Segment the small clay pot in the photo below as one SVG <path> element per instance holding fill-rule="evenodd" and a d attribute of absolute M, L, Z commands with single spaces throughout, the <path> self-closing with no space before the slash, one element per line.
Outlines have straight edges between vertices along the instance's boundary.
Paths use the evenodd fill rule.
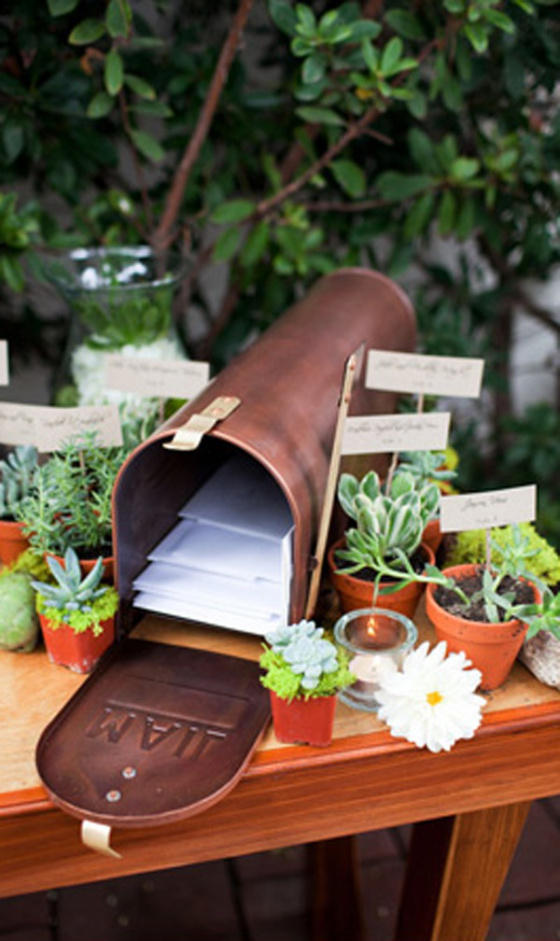
<path fill-rule="evenodd" d="M 336 695 L 320 697 L 296 698 L 290 701 L 281 698 L 273 691 L 269 689 L 275 735 L 280 742 L 306 744 L 316 746 L 326 746 L 331 744 L 336 700 Z"/>
<path fill-rule="evenodd" d="M 426 599 L 426 612 L 434 627 L 438 640 L 446 640 L 448 652 L 464 652 L 472 663 L 482 674 L 480 686 L 481 690 L 491 690 L 503 685 L 522 646 L 528 627 L 525 623 L 517 619 L 496 623 L 469 620 L 450 613 L 435 600 L 436 585 L 432 584 L 427 586 Z M 479 572 L 480 566 L 472 564 L 463 564 L 444 569 L 444 574 L 459 581 Z M 537 604 L 541 599 L 540 591 L 532 584 Z"/>
<path fill-rule="evenodd" d="M 438 517 L 429 521 L 424 530 L 422 536 L 422 542 L 430 547 L 435 557 L 443 538 L 443 533 L 441 532 L 440 521 Z"/>
<path fill-rule="evenodd" d="M 77 633 L 68 625 L 64 624 L 53 628 L 49 619 L 40 613 L 39 618 L 49 660 L 53 663 L 64 666 L 77 673 L 87 673 L 91 672 L 106 649 L 113 643 L 115 634 L 114 627 L 114 616 L 100 622 L 102 633 L 95 636 L 91 629 Z"/>
<path fill-rule="evenodd" d="M 359 573 L 353 575 L 345 574 L 336 571 L 343 563 L 338 563 L 335 556 L 336 550 L 345 547 L 346 543 L 345 537 L 343 537 L 332 545 L 327 555 L 331 582 L 339 596 L 340 606 L 343 613 L 372 606 L 374 585 L 371 581 L 359 578 Z M 395 611 L 408 617 L 412 618 L 424 589 L 424 583 L 414 582 L 389 594 L 379 594 L 375 603 L 379 607 Z M 426 564 L 434 564 L 434 554 L 428 545 L 423 542 L 421 546 L 426 556 Z M 395 583 L 383 582 L 381 586 L 394 585 Z"/>
<path fill-rule="evenodd" d="M 0 563 L 7 565 L 17 560 L 20 554 L 29 548 L 29 540 L 23 533 L 23 523 L 15 521 L 0 520 Z"/>

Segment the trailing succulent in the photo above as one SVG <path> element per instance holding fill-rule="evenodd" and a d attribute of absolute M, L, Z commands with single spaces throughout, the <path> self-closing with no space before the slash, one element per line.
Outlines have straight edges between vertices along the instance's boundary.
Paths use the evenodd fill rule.
<path fill-rule="evenodd" d="M 316 627 L 315 622 L 303 620 L 298 623 L 281 627 L 265 635 L 265 639 L 269 645 L 261 657 L 260 664 L 267 672 L 260 680 L 266 688 L 272 689 L 279 697 L 290 701 L 296 697 L 304 698 L 330 696 L 351 683 L 354 678 L 348 668 L 348 661 L 345 652 L 323 637 L 323 628 Z"/>
<path fill-rule="evenodd" d="M 74 550 L 70 547 L 65 553 L 63 566 L 51 556 L 47 556 L 47 562 L 55 584 L 32 580 L 31 585 L 38 591 L 37 604 L 39 612 L 48 618 L 53 628 L 65 624 L 69 625 L 77 634 L 91 627 L 95 635 L 102 632 L 100 622 L 113 615 L 117 607 L 118 597 L 114 588 L 100 584 L 103 573 L 102 558 L 98 558 L 92 570 L 83 578 L 78 558 Z"/>
<path fill-rule="evenodd" d="M 437 510 L 439 503 L 439 492 L 436 483 L 428 483 L 417 489 L 414 477 L 405 471 L 395 474 L 389 486 L 389 493 L 383 493 L 378 475 L 371 470 L 360 482 L 351 474 L 341 474 L 337 497 L 346 514 L 356 521 L 356 526 L 346 531 L 346 549 L 337 550 L 337 558 L 350 564 L 340 571 L 351 574 L 368 567 L 376 572 L 375 583 L 377 587 L 383 576 L 399 582 L 399 587 L 414 580 L 422 580 L 414 571 L 409 561 L 421 543 L 422 534 L 427 523 Z M 385 586 L 382 593 L 392 590 Z"/>
<path fill-rule="evenodd" d="M 517 529 L 511 526 L 495 528 L 491 531 L 492 539 L 492 560 L 498 565 L 504 549 L 521 535 L 527 539 L 530 552 L 526 557 L 526 568 L 531 574 L 531 580 L 538 578 L 552 587 L 560 582 L 560 557 L 551 545 L 539 534 L 531 523 L 520 523 Z M 444 561 L 448 567 L 466 563 L 483 563 L 485 556 L 485 530 L 471 530 L 457 533 Z"/>
<path fill-rule="evenodd" d="M 22 501 L 27 498 L 35 483 L 38 470 L 38 453 L 36 447 L 29 445 L 23 445 L 17 447 L 7 455 L 5 459 L 0 461 L 0 471 L 1 475 L 0 488 L 0 518 L 14 518 Z"/>

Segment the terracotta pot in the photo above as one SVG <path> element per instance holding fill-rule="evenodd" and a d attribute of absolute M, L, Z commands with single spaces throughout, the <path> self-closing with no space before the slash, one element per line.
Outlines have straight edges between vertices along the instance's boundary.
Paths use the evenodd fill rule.
<path fill-rule="evenodd" d="M 373 583 L 354 575 L 343 574 L 335 572 L 339 565 L 335 557 L 336 550 L 342 548 L 347 544 L 344 536 L 330 547 L 327 557 L 331 582 L 339 596 L 341 609 L 343 613 L 362 608 L 372 607 L 373 603 Z M 422 583 L 414 582 L 390 594 L 379 594 L 375 603 L 379 607 L 399 612 L 407 617 L 412 618 L 425 587 Z M 427 544 L 421 543 L 426 555 L 426 563 L 434 564 L 434 554 Z M 382 583 L 387 585 L 393 583 Z"/>
<path fill-rule="evenodd" d="M 426 596 L 426 611 L 434 626 L 438 640 L 446 640 L 448 652 L 458 652 L 463 651 L 482 675 L 480 688 L 484 690 L 493 690 L 504 683 L 522 646 L 528 627 L 518 619 L 493 624 L 465 619 L 451 613 L 439 605 L 435 599 L 436 585 L 428 585 Z M 474 574 L 480 570 L 480 565 L 464 564 L 444 569 L 444 574 L 455 578 L 459 581 Z M 533 586 L 537 603 L 541 600 L 540 592 Z"/>
<path fill-rule="evenodd" d="M 443 538 L 443 533 L 441 532 L 440 521 L 438 517 L 429 521 L 424 530 L 422 536 L 422 542 L 429 546 L 435 557 Z"/>
<path fill-rule="evenodd" d="M 6 565 L 16 561 L 20 554 L 30 547 L 29 541 L 27 537 L 23 535 L 22 527 L 22 523 L 14 521 L 0 520 L 0 562 Z"/>
<path fill-rule="evenodd" d="M 303 699 L 296 698 L 290 702 L 279 697 L 269 689 L 275 735 L 280 742 L 287 743 L 298 743 L 319 746 L 327 746 L 331 743 L 336 701 L 336 695 Z"/>
<path fill-rule="evenodd" d="M 57 626 L 55 630 L 46 616 L 40 614 L 39 618 L 49 660 L 53 663 L 64 666 L 77 673 L 88 673 L 92 671 L 101 656 L 114 640 L 114 617 L 102 621 L 100 625 L 103 629 L 102 633 L 96 636 L 91 629 L 77 634 L 67 625 Z"/>
<path fill-rule="evenodd" d="M 114 556 L 102 558 L 103 574 L 101 582 L 113 584 L 114 580 Z M 84 578 L 92 569 L 97 561 L 97 557 L 92 559 L 79 559 L 80 569 Z M 51 552 L 45 552 L 43 555 L 45 559 L 49 555 L 57 561 L 64 567 L 64 557 Z"/>

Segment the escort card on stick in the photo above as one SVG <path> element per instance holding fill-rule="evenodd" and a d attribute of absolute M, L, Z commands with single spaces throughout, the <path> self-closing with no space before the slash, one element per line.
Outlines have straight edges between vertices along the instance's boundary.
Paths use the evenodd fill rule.
<path fill-rule="evenodd" d="M 8 385 L 9 383 L 8 347 L 7 340 L 0 340 L 0 385 Z"/>
<path fill-rule="evenodd" d="M 373 349 L 368 352 L 365 386 L 369 388 L 398 392 L 463 397 L 479 397 L 484 364 L 484 359 L 475 358 L 449 357 L 386 351 Z"/>
<path fill-rule="evenodd" d="M 442 532 L 457 532 L 478 529 L 489 529 L 493 527 L 531 521 L 536 518 L 536 485 L 525 486 L 468 494 L 445 496 L 440 497 L 441 518 L 440 522 Z"/>
<path fill-rule="evenodd" d="M 165 399 L 174 397 L 178 398 L 189 399 L 196 395 L 209 383 L 209 363 L 200 361 L 160 359 L 147 359 L 116 354 L 110 354 L 106 356 L 105 375 L 105 384 L 109 388 L 142 396 Z"/>
<path fill-rule="evenodd" d="M 450 412 L 433 412 L 422 414 L 398 414 L 363 416 L 353 416 L 346 419 L 342 443 L 342 454 L 347 455 L 393 452 L 408 450 L 440 450 L 446 448 L 450 421 Z"/>
<path fill-rule="evenodd" d="M 67 408 L 27 405 L 11 403 L 0 403 L 0 442 L 11 445 L 35 445 L 39 451 L 56 451 L 68 440 L 86 432 L 97 432 L 96 444 L 105 447 L 122 445 L 122 434 L 117 406 L 86 406 Z"/>

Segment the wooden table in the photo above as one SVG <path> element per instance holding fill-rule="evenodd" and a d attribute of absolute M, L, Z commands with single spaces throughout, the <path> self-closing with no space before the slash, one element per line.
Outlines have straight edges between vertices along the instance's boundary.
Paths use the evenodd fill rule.
<path fill-rule="evenodd" d="M 0 704 L 2 711 L 2 758 L 0 764 L 0 895 L 7 896 L 321 840 L 318 871 L 323 873 L 323 899 L 340 898 L 347 842 L 336 838 L 379 828 L 416 823 L 396 938 L 400 941 L 483 941 L 531 801 L 560 792 L 560 693 L 540 684 L 518 663 L 506 685 L 488 696 L 483 722 L 474 739 L 457 743 L 450 753 L 435 755 L 393 738 L 374 716 L 337 705 L 334 743 L 326 749 L 279 745 L 270 729 L 241 782 L 225 799 L 204 813 L 177 824 L 152 829 L 116 831 L 112 844 L 124 857 L 116 861 L 87 850 L 79 840 L 79 823 L 53 807 L 42 788 L 34 766 L 34 746 L 44 726 L 82 682 L 84 678 L 49 664 L 42 649 L 26 656 L 0 652 Z M 151 617 L 135 630 L 138 637 L 222 651 L 253 659 L 260 653 L 257 638 L 206 628 L 178 627 Z M 325 900 L 324 938 L 349 938 L 347 916 L 342 929 Z M 431 636 L 422 613 L 417 619 L 422 635 Z M 327 884 L 334 877 L 333 892 Z"/>

